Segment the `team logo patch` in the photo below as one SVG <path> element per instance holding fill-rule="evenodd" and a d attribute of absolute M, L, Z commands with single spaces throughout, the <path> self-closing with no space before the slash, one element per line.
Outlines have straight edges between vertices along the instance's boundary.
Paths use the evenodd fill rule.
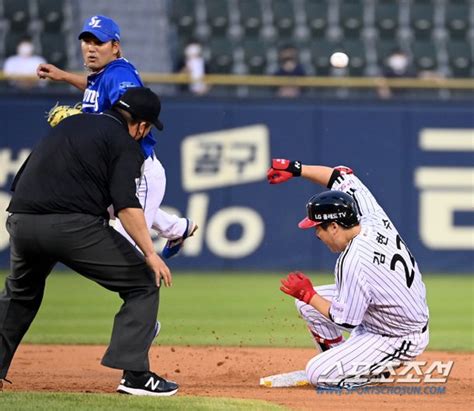
<path fill-rule="evenodd" d="M 138 86 L 136 83 L 130 82 L 121 82 L 119 85 L 119 89 L 121 90 L 125 90 L 129 88 L 135 87 L 139 87 Z"/>
<path fill-rule="evenodd" d="M 100 28 L 101 26 L 101 19 L 98 18 L 98 16 L 93 16 L 90 21 L 89 24 L 92 28 Z"/>

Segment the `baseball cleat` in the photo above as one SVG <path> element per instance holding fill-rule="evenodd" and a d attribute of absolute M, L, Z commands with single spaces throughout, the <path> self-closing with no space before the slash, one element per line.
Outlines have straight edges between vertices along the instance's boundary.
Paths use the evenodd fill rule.
<path fill-rule="evenodd" d="M 141 396 L 173 396 L 178 390 L 179 386 L 175 382 L 167 380 L 150 371 L 138 373 L 136 372 L 124 371 L 123 377 L 120 382 L 117 388 L 117 392 L 125 394 Z"/>
<path fill-rule="evenodd" d="M 183 246 L 184 242 L 187 238 L 192 236 L 198 228 L 197 224 L 190 219 L 186 219 L 187 223 L 185 231 L 182 237 L 172 240 L 168 240 L 165 245 L 162 251 L 162 256 L 167 259 L 171 258 L 178 253 Z"/>

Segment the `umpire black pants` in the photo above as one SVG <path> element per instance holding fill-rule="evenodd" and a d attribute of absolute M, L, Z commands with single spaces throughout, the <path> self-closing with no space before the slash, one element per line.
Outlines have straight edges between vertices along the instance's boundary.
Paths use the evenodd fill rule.
<path fill-rule="evenodd" d="M 118 293 L 123 300 L 123 304 L 115 317 L 110 344 L 102 360 L 102 364 L 109 367 L 136 371 L 149 370 L 148 352 L 154 337 L 154 331 L 159 301 L 159 289 L 156 285 L 154 273 L 145 263 L 142 255 L 121 235 L 108 225 L 107 221 L 100 217 L 82 214 L 53 214 L 45 215 L 13 214 L 8 217 L 6 225 L 10 236 L 11 262 L 11 271 L 6 280 L 5 289 L 0 295 L 0 379 L 5 378 L 18 345 L 31 324 L 42 302 L 46 279 L 56 263 L 60 262 L 84 276 L 96 282 L 107 289 Z"/>

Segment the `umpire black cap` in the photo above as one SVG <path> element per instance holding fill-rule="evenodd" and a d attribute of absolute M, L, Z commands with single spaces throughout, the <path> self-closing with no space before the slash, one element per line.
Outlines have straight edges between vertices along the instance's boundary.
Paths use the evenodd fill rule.
<path fill-rule="evenodd" d="M 118 107 L 128 112 L 136 119 L 145 121 L 153 124 L 159 130 L 163 130 L 163 125 L 159 119 L 159 115 L 161 110 L 161 105 L 159 97 L 150 89 L 145 87 L 131 87 L 125 92 L 114 105 L 114 107 Z"/>
<path fill-rule="evenodd" d="M 346 228 L 351 228 L 359 223 L 358 216 L 358 207 L 353 197 L 341 191 L 332 190 L 317 194 L 310 198 L 306 205 L 307 213 L 307 217 L 300 221 L 298 227 L 302 229 L 308 229 L 327 222 L 335 222 Z"/>

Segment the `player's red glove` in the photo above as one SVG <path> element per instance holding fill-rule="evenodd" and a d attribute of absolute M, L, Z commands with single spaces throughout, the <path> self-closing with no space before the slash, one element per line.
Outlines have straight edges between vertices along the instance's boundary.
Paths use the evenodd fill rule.
<path fill-rule="evenodd" d="M 281 279 L 281 285 L 280 290 L 287 294 L 292 296 L 308 304 L 312 298 L 316 293 L 314 289 L 310 279 L 301 272 L 291 272 L 286 279 Z"/>
<path fill-rule="evenodd" d="M 285 159 L 272 159 L 272 166 L 267 172 L 267 179 L 270 184 L 278 184 L 286 181 L 292 178 L 301 176 L 302 165 L 300 161 L 292 161 Z"/>

